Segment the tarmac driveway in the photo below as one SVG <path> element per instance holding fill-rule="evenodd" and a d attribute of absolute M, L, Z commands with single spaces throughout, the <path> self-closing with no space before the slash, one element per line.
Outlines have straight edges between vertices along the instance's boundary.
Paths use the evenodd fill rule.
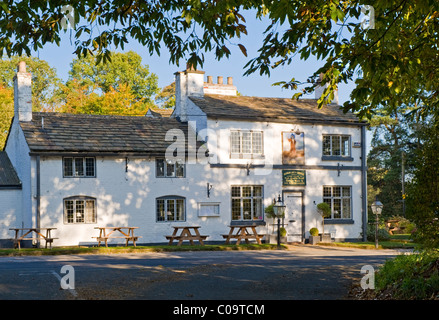
<path fill-rule="evenodd" d="M 364 276 L 360 271 L 362 266 L 369 265 L 376 269 L 386 260 L 400 253 L 394 250 L 371 250 L 302 245 L 291 245 L 288 250 L 176 252 L 102 255 L 75 255 L 27 257 L 0 257 L 0 300 L 30 299 L 59 300 L 79 299 L 84 300 L 132 299 L 149 300 L 304 300 L 346 299 L 349 287 Z M 62 270 L 62 266 L 68 266 L 66 270 Z"/>

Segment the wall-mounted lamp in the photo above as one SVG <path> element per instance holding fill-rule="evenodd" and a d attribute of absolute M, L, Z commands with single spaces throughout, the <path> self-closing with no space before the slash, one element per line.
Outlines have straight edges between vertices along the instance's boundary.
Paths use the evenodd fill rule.
<path fill-rule="evenodd" d="M 207 183 L 207 195 L 208 199 L 210 196 L 210 192 L 213 186 L 209 183 Z"/>

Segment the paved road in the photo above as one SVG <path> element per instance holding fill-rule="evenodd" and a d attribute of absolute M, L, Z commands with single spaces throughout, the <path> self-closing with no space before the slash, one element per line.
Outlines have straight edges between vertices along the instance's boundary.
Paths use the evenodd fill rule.
<path fill-rule="evenodd" d="M 285 250 L 241 251 L 220 251 L 149 253 L 135 254 L 50 256 L 26 257 L 0 257 L 0 300 L 30 299 L 59 300 L 79 299 L 84 300 L 96 299 L 201 300 L 211 299 L 220 300 L 226 299 L 253 300 L 318 299 L 345 299 L 349 287 L 353 281 L 359 281 L 363 275 L 360 271 L 363 265 L 370 265 L 377 269 L 386 259 L 393 257 L 399 253 L 393 250 L 369 250 L 298 245 Z M 61 268 L 66 265 L 73 266 L 74 281 L 65 281 L 66 285 L 74 285 L 74 289 L 61 289 L 60 283 L 73 275 L 70 269 L 62 273 Z"/>

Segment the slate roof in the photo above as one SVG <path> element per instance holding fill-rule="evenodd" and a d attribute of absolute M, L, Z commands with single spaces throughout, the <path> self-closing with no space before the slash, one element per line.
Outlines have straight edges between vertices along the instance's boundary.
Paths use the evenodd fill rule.
<path fill-rule="evenodd" d="M 166 141 L 165 137 L 167 132 L 172 129 L 181 129 L 187 139 L 188 125 L 171 118 L 155 118 L 140 116 L 91 115 L 44 112 L 34 112 L 32 122 L 19 122 L 31 152 L 75 153 L 79 152 L 112 154 L 131 153 L 157 155 L 164 155 L 169 145 L 178 146 L 172 141 Z"/>
<path fill-rule="evenodd" d="M 21 183 L 12 164 L 11 163 L 9 158 L 6 152 L 4 151 L 0 151 L 0 189 L 11 188 L 21 188 Z"/>
<path fill-rule="evenodd" d="M 286 98 L 272 98 L 241 96 L 208 95 L 205 94 L 204 97 L 189 97 L 204 112 L 211 118 L 235 120 L 248 121 L 265 121 L 285 123 L 290 123 L 293 121 L 297 123 L 326 123 L 333 122 L 339 124 L 364 124 L 353 113 L 344 113 L 341 109 L 339 105 L 329 104 L 318 110 L 317 100 L 313 99 L 300 99 L 298 100 Z"/>

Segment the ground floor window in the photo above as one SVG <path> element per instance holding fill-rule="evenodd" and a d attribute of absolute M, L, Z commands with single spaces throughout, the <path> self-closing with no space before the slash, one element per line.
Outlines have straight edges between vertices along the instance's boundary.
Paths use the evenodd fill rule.
<path fill-rule="evenodd" d="M 85 223 L 96 223 L 96 199 L 89 197 L 79 196 L 77 197 L 70 197 L 64 199 L 64 223 L 70 224 Z"/>
<path fill-rule="evenodd" d="M 169 196 L 164 197 L 156 198 L 156 220 L 160 222 L 171 221 L 185 221 L 186 217 L 185 216 L 185 197 Z"/>
<path fill-rule="evenodd" d="M 323 202 L 327 203 L 331 208 L 331 217 L 328 219 L 351 219 L 352 217 L 351 209 L 352 205 L 351 186 L 323 186 Z"/>
<path fill-rule="evenodd" d="M 231 190 L 232 204 L 231 202 L 232 219 L 233 221 L 242 220 L 248 221 L 253 220 L 263 220 L 263 186 L 232 186 Z"/>

